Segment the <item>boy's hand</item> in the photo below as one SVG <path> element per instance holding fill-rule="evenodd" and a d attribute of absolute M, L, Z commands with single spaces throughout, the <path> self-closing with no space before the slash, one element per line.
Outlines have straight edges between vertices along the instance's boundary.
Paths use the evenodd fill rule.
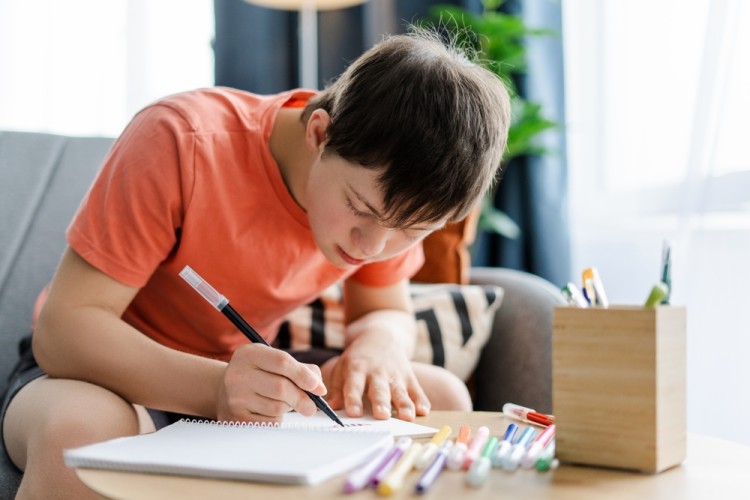
<path fill-rule="evenodd" d="M 418 415 L 423 416 L 429 414 L 430 404 L 413 371 L 411 363 L 399 341 L 391 337 L 396 334 L 381 331 L 371 330 L 362 333 L 349 345 L 340 357 L 334 358 L 323 365 L 323 371 L 331 389 L 328 401 L 334 410 L 344 407 L 348 415 L 355 417 L 363 415 L 363 398 L 365 394 L 371 404 L 373 416 L 378 419 L 386 419 L 391 417 L 391 407 L 395 408 L 397 418 L 410 421 Z"/>
<path fill-rule="evenodd" d="M 221 421 L 277 422 L 282 419 L 283 414 L 293 409 L 306 416 L 314 414 L 317 408 L 304 389 L 322 397 L 327 393 L 322 381 L 320 371 L 317 366 L 300 363 L 287 353 L 261 344 L 246 344 L 236 350 L 224 373 L 217 400 L 216 418 Z"/>

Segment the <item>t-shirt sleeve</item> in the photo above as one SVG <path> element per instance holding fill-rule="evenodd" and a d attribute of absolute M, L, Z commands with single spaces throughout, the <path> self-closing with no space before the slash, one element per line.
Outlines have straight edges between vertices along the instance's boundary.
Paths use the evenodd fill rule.
<path fill-rule="evenodd" d="M 139 288 L 144 286 L 158 265 L 170 256 L 178 242 L 186 200 L 191 192 L 194 155 L 194 135 L 184 119 L 172 108 L 162 105 L 153 105 L 137 114 L 114 144 L 93 184 L 80 206 L 66 233 L 69 245 L 90 264 L 123 284 Z"/>
<path fill-rule="evenodd" d="M 397 256 L 387 260 L 366 265 L 361 267 L 352 277 L 356 281 L 365 285 L 372 286 L 387 286 L 395 284 L 405 279 L 411 278 L 424 264 L 424 254 L 421 242 L 405 252 Z"/>

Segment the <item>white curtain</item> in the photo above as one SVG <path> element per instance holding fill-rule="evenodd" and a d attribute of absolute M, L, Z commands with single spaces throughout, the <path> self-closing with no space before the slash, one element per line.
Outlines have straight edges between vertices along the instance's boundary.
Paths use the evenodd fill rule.
<path fill-rule="evenodd" d="M 750 430 L 741 419 L 722 418 L 716 413 L 719 407 L 740 415 L 750 412 L 750 392 L 743 387 L 750 378 L 750 159 L 748 144 L 750 108 L 750 3 L 740 0 L 632 0 L 624 1 L 574 0 L 564 2 L 568 148 L 571 192 L 572 270 L 597 265 L 612 303 L 641 304 L 658 278 L 662 241 L 671 240 L 674 262 L 672 303 L 688 307 L 688 430 L 750 444 Z"/>
<path fill-rule="evenodd" d="M 0 129 L 51 132 L 73 135 L 93 135 L 116 136 L 139 109 L 157 98 L 180 91 L 213 85 L 213 2 L 209 0 L 0 0 Z"/>

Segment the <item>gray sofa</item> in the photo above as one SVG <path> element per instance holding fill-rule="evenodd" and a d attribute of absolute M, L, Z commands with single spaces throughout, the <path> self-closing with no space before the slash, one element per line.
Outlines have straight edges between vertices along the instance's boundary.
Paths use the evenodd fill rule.
<path fill-rule="evenodd" d="M 28 332 L 34 301 L 40 289 L 50 280 L 65 245 L 64 232 L 80 200 L 85 193 L 112 141 L 108 138 L 78 138 L 36 133 L 0 132 L 0 382 L 3 386 L 17 358 L 17 340 Z M 499 410 L 504 402 L 513 401 L 547 413 L 551 408 L 551 318 L 553 306 L 563 303 L 557 288 L 545 280 L 523 272 L 492 268 L 473 268 L 472 282 L 501 285 L 505 290 L 505 298 L 496 316 L 490 341 L 484 349 L 473 379 L 475 408 L 479 410 Z M 22 477 L 0 449 L 0 498 L 12 498 Z"/>

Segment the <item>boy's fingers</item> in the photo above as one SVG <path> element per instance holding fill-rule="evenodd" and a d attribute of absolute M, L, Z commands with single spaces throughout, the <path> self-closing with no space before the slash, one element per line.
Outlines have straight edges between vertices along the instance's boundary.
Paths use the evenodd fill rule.
<path fill-rule="evenodd" d="M 348 374 L 347 380 L 345 380 L 343 394 L 344 400 L 344 404 L 347 414 L 353 417 L 360 417 L 363 413 L 363 406 L 362 397 L 364 393 L 366 378 L 365 372 L 353 371 Z"/>
<path fill-rule="evenodd" d="M 339 410 L 344 406 L 343 389 L 344 378 L 340 373 L 342 368 L 338 357 L 335 357 L 328 361 L 323 365 L 322 369 L 328 382 L 328 394 L 327 401 L 330 407 L 335 410 Z"/>
<path fill-rule="evenodd" d="M 414 419 L 415 415 L 415 405 L 404 387 L 399 385 L 394 384 L 391 388 L 391 396 L 393 404 L 397 411 L 397 415 L 399 419 L 410 421 Z"/>
<path fill-rule="evenodd" d="M 415 380 L 410 386 L 408 391 L 410 398 L 414 403 L 417 416 L 425 416 L 429 414 L 431 407 L 431 403 L 421 387 Z"/>
<path fill-rule="evenodd" d="M 316 373 L 306 365 L 295 360 L 289 353 L 264 345 L 255 344 L 252 346 L 262 350 L 257 351 L 259 355 L 255 357 L 254 362 L 261 370 L 280 375 L 290 379 L 298 388 L 319 394 L 322 386 L 322 380 L 320 377 L 320 372 Z"/>
<path fill-rule="evenodd" d="M 317 365 L 311 364 L 304 364 L 312 373 L 314 377 L 318 380 L 318 385 L 313 389 L 309 391 L 314 394 L 320 396 L 325 396 L 328 391 L 322 379 L 321 369 Z"/>
<path fill-rule="evenodd" d="M 372 409 L 373 417 L 377 419 L 386 419 L 391 417 L 391 391 L 386 378 L 374 376 L 370 378 L 368 396 L 372 405 Z"/>
<path fill-rule="evenodd" d="M 305 416 L 310 416 L 314 415 L 317 411 L 317 407 L 310 397 L 304 392 L 300 393 L 298 392 L 299 398 L 298 396 L 297 401 L 292 404 L 292 408 L 299 413 Z"/>

